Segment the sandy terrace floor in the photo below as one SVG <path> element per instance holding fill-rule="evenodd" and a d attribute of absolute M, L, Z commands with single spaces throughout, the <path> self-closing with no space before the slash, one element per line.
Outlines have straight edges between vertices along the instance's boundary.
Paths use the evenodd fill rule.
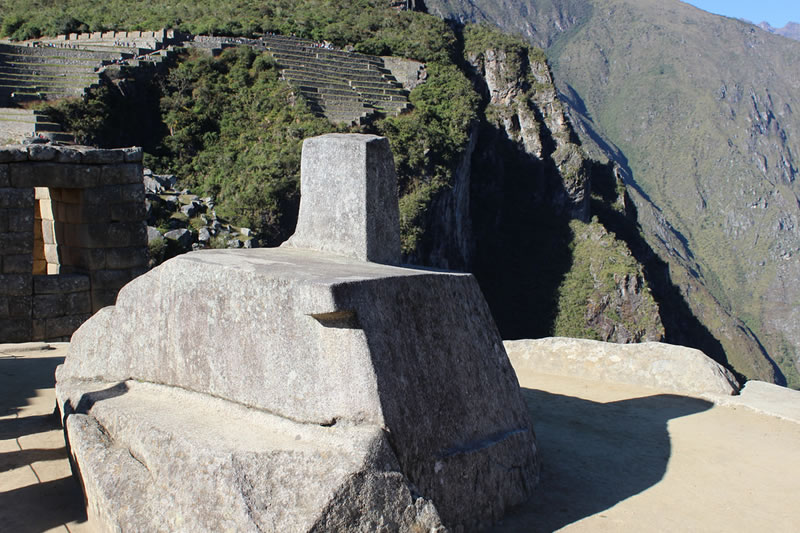
<path fill-rule="evenodd" d="M 646 531 L 747 531 L 800 532 L 800 424 L 755 412 L 745 407 L 716 405 L 709 401 L 645 389 L 521 371 L 519 377 L 535 426 L 544 467 L 536 497 L 530 503 L 510 513 L 497 528 L 496 532 L 599 531 L 639 532 Z M 88 531 L 80 489 L 71 475 L 59 422 L 54 415 L 53 372 L 64 356 L 66 344 L 43 349 L 41 345 L 0 346 L 0 532 Z"/>

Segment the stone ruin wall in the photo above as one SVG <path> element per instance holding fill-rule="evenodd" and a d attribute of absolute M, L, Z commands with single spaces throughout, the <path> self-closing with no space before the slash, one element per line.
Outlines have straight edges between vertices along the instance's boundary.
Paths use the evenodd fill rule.
<path fill-rule="evenodd" d="M 0 147 L 0 342 L 66 339 L 97 310 L 114 303 L 120 287 L 146 270 L 147 258 L 146 213 L 140 148 L 105 150 L 82 147 L 58 147 L 46 145 Z"/>

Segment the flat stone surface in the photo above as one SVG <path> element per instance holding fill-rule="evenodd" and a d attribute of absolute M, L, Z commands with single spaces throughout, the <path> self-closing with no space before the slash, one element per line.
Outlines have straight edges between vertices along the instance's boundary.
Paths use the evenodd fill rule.
<path fill-rule="evenodd" d="M 691 395 L 715 394 L 732 395 L 738 393 L 738 383 L 730 372 L 697 349 L 654 342 L 631 344 L 619 344 L 583 339 L 553 337 L 533 340 L 504 341 L 504 346 L 515 367 L 523 366 L 537 372 L 577 377 L 656 388 Z"/>
<path fill-rule="evenodd" d="M 758 412 L 795 422 L 800 423 L 800 391 L 790 389 L 766 382 L 752 380 L 746 382 L 739 396 L 720 398 L 714 398 L 715 402 L 725 405 L 746 407 Z"/>

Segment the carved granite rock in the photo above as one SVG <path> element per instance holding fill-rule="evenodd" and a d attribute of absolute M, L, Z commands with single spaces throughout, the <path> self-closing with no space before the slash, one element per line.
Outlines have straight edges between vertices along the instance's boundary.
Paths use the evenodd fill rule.
<path fill-rule="evenodd" d="M 517 369 L 524 368 L 547 374 L 564 375 L 608 382 L 616 382 L 668 390 L 683 394 L 709 394 L 734 395 L 738 393 L 739 385 L 733 374 L 697 349 L 656 342 L 648 342 L 637 344 L 620 344 L 584 339 L 553 337 L 540 339 L 509 341 L 504 342 L 508 355 Z"/>
<path fill-rule="evenodd" d="M 327 246 L 330 232 L 301 219 L 328 215 L 300 208 L 303 248 L 199 251 L 176 257 L 122 288 L 115 306 L 103 309 L 75 333 L 64 365 L 57 371 L 57 393 L 73 455 L 84 483 L 91 519 L 104 530 L 235 531 L 399 531 L 476 530 L 494 523 L 508 507 L 528 499 L 539 477 L 535 439 L 514 371 L 473 276 L 371 263 L 353 257 L 377 248 L 382 262 L 395 264 L 399 247 L 379 240 L 344 256 L 312 249 Z M 326 158 L 341 158 L 343 142 L 355 154 L 352 189 L 395 195 L 394 183 L 369 185 L 370 179 L 395 179 L 388 143 L 376 137 L 334 135 L 308 140 L 320 160 L 302 175 L 321 191 L 337 164 L 326 164 Z M 354 225 L 345 240 L 369 244 L 374 227 L 396 225 L 396 211 L 367 209 L 368 218 L 386 212 L 394 221 Z M 334 197 L 316 207 L 351 216 Z M 348 173 L 333 173 L 334 182 Z M 388 205 L 384 197 L 373 205 Z"/>

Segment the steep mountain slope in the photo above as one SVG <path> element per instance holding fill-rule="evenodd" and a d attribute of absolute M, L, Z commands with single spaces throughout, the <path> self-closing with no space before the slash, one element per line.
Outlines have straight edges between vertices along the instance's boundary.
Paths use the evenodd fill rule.
<path fill-rule="evenodd" d="M 776 36 L 744 22 L 709 14 L 676 0 L 592 0 L 580 6 L 568 0 L 522 0 L 497 3 L 486 0 L 428 1 L 428 11 L 456 19 L 489 21 L 548 46 L 557 85 L 570 106 L 570 116 L 585 140 L 619 164 L 639 212 L 639 221 L 652 248 L 669 263 L 670 277 L 700 320 L 720 342 L 734 366 L 748 376 L 783 381 L 780 372 L 773 374 L 765 351 L 793 386 L 800 385 L 797 371 L 800 342 L 800 185 L 796 182 L 800 153 L 800 119 L 794 115 L 800 104 L 800 43 Z"/>

